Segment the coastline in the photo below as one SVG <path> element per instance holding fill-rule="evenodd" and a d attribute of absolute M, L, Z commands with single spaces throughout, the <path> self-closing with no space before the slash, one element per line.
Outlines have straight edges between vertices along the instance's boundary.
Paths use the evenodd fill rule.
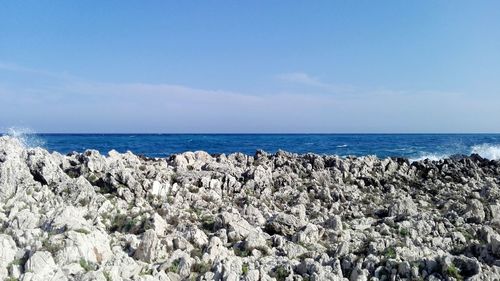
<path fill-rule="evenodd" d="M 491 280 L 500 279 L 500 161 L 485 159 L 477 155 L 433 161 L 418 161 L 411 163 L 407 159 L 366 157 L 342 158 L 335 156 L 308 154 L 300 155 L 281 151 L 274 154 L 259 152 L 252 156 L 239 153 L 213 156 L 201 151 L 173 155 L 168 158 L 150 158 L 113 151 L 106 157 L 94 150 L 64 155 L 39 148 L 25 148 L 16 138 L 0 137 L 0 244 L 3 248 L 0 263 L 0 280 L 10 277 L 25 280 L 191 280 L 367 280 L 390 280 L 396 278 L 435 280 L 450 279 Z"/>
<path fill-rule="evenodd" d="M 29 147 L 42 147 L 50 151 L 56 151 L 63 154 L 74 152 L 83 152 L 88 149 L 98 150 L 102 155 L 114 149 L 122 153 L 130 151 L 137 155 L 143 155 L 149 157 L 168 157 L 173 154 L 201 150 L 213 154 L 225 153 L 226 155 L 239 152 L 249 155 L 254 155 L 257 150 L 275 153 L 280 150 L 301 154 L 313 153 L 321 155 L 338 155 L 342 157 L 354 156 L 358 157 L 374 155 L 380 158 L 394 157 L 407 158 L 411 160 L 423 160 L 427 158 L 434 160 L 448 158 L 454 155 L 465 155 L 478 154 L 482 157 L 493 160 L 500 160 L 500 134 L 351 134 L 285 134 L 138 134 L 44 134 L 26 133 L 26 129 L 13 129 L 9 135 L 21 140 Z"/>

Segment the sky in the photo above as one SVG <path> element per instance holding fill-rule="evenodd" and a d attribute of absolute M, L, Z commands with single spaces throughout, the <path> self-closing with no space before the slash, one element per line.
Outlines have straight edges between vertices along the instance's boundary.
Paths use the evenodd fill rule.
<path fill-rule="evenodd" d="M 500 132 L 500 1 L 276 1 L 95 1 L 0 1 L 0 132 L 12 127 L 27 128 L 40 133 L 456 133 Z"/>

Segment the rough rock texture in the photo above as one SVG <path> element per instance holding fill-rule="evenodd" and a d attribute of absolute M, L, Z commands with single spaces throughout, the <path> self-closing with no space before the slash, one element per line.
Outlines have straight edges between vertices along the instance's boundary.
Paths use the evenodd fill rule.
<path fill-rule="evenodd" d="M 425 161 L 411 163 L 404 159 L 346 158 L 308 154 L 300 155 L 281 152 L 272 155 L 259 151 L 253 156 L 238 154 L 211 156 L 204 152 L 188 152 L 165 159 L 154 159 L 113 151 L 106 157 L 93 150 L 64 156 L 37 148 L 25 148 L 15 138 L 0 137 L 0 280 L 287 280 L 500 280 L 500 162 L 487 160 L 475 155 L 468 157 L 459 156 L 435 162 Z"/>

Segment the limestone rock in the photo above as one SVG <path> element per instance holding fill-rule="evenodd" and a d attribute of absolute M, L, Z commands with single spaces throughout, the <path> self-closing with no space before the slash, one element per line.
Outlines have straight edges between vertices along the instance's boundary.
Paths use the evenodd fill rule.
<path fill-rule="evenodd" d="M 144 234 L 141 242 L 139 246 L 134 255 L 134 257 L 140 260 L 147 262 L 151 262 L 155 260 L 156 258 L 159 245 L 159 240 L 154 230 L 147 230 Z"/>
<path fill-rule="evenodd" d="M 295 216 L 283 213 L 278 213 L 269 219 L 266 226 L 269 231 L 287 236 L 291 236 L 301 227 L 306 223 Z"/>
<path fill-rule="evenodd" d="M 4 234 L 0 234 L 0 279 L 4 279 L 7 278 L 8 274 L 8 268 L 7 268 L 10 263 L 14 261 L 15 257 L 16 257 L 17 249 L 16 245 L 13 239 L 9 236 Z"/>
<path fill-rule="evenodd" d="M 150 158 L 112 150 L 105 156 L 95 150 L 67 154 L 50 153 L 41 148 L 30 148 L 15 138 L 0 136 L 0 279 L 31 281 L 54 280 L 140 280 L 144 281 L 219 280 L 360 280 L 371 280 L 495 280 L 500 279 L 500 186 L 500 161 L 484 159 L 477 155 L 452 157 L 437 161 L 424 160 L 412 162 L 401 158 L 345 157 L 310 154 L 301 155 L 280 151 L 274 154 L 259 151 L 253 156 L 240 153 L 213 155 L 203 152 L 187 152 L 164 158 Z"/>

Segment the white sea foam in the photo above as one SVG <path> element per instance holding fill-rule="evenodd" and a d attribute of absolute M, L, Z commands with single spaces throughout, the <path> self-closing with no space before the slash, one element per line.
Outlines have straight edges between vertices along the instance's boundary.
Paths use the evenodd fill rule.
<path fill-rule="evenodd" d="M 484 143 L 486 144 L 475 145 L 470 148 L 468 154 L 477 154 L 484 158 L 491 160 L 500 160 L 500 144 L 492 144 Z M 434 161 L 438 161 L 450 157 L 453 153 L 449 154 L 441 153 L 442 154 L 436 153 L 422 153 L 421 155 L 414 158 L 408 159 L 412 162 L 421 161 L 427 159 Z M 457 152 L 457 154 L 466 154 L 468 153 L 463 153 Z"/>
<path fill-rule="evenodd" d="M 500 160 L 500 145 L 486 144 L 482 144 L 480 145 L 476 145 L 472 147 L 471 153 L 474 153 L 479 155 L 484 158 L 486 158 L 492 160 Z"/>
<path fill-rule="evenodd" d="M 438 161 L 442 159 L 444 159 L 450 156 L 451 155 L 445 154 L 441 154 L 432 153 L 428 154 L 422 154 L 421 156 L 414 158 L 410 158 L 409 161 L 411 162 L 415 162 L 425 160 L 427 159 L 433 161 Z"/>
<path fill-rule="evenodd" d="M 340 148 L 345 148 L 349 146 L 346 144 L 341 144 L 343 145 L 338 145 L 335 147 Z"/>
<path fill-rule="evenodd" d="M 24 146 L 29 147 L 43 147 L 45 143 L 32 129 L 26 128 L 14 127 L 12 127 L 7 129 L 7 134 L 8 136 L 13 137 L 19 140 Z"/>

